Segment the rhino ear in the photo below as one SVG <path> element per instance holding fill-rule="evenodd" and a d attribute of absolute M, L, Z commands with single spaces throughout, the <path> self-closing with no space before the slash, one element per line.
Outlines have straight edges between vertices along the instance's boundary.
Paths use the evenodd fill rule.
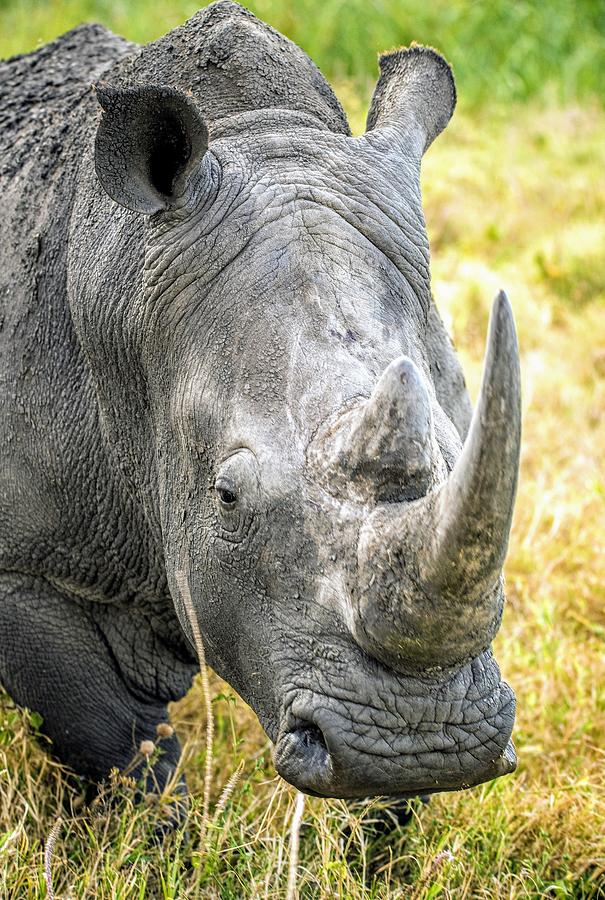
<path fill-rule="evenodd" d="M 431 48 L 415 45 L 382 55 L 380 59 L 380 77 L 374 92 L 367 120 L 367 130 L 393 130 L 403 137 L 407 146 L 419 156 L 423 154 L 434 139 L 445 127 L 451 118 L 456 102 L 456 90 L 452 70 L 443 57 Z"/>
<path fill-rule="evenodd" d="M 149 215 L 172 206 L 184 192 L 190 173 L 203 156 L 207 148 L 208 131 L 194 102 L 182 92 L 167 87 L 150 85 L 122 88 L 105 85 L 96 85 L 96 94 L 103 111 L 95 142 L 95 166 L 98 178 L 109 196 L 126 208 Z"/>

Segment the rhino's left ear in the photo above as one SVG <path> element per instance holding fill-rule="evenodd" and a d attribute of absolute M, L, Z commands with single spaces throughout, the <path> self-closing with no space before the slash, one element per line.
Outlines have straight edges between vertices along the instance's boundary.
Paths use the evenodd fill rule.
<path fill-rule="evenodd" d="M 439 133 L 443 130 L 451 118 L 456 102 L 456 88 L 451 68 L 442 56 L 431 48 L 413 45 L 408 48 L 385 54 L 380 58 L 380 77 L 373 96 L 366 127 L 368 131 L 381 131 L 394 133 L 416 157 L 420 157 Z"/>
<path fill-rule="evenodd" d="M 208 131 L 194 102 L 182 92 L 165 86 L 144 85 L 125 88 L 97 84 L 96 94 L 103 111 L 95 142 L 95 168 L 101 184 L 110 197 L 126 208 L 149 215 L 172 206 L 184 192 L 190 172 L 199 162 L 207 149 Z"/>

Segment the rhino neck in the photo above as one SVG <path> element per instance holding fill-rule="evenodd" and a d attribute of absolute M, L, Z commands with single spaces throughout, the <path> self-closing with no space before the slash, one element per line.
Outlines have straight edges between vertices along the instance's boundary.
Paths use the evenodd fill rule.
<path fill-rule="evenodd" d="M 221 0 L 199 12 L 182 25 L 114 67 L 108 74 L 107 80 L 115 84 L 150 83 L 167 85 L 193 95 L 210 127 L 218 120 L 244 112 L 261 109 L 288 109 L 312 116 L 333 132 L 349 134 L 349 127 L 342 108 L 324 77 L 304 51 L 235 2 Z"/>

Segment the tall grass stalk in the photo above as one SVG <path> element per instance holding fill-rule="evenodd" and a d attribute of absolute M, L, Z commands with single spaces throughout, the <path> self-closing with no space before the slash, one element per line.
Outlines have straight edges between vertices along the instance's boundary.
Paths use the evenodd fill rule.
<path fill-rule="evenodd" d="M 286 895 L 286 900 L 296 900 L 297 894 L 298 863 L 299 857 L 300 831 L 305 805 L 305 796 L 301 792 L 297 792 L 290 827 L 290 837 L 289 858 L 288 881 Z"/>
<path fill-rule="evenodd" d="M 187 615 L 192 633 L 200 667 L 200 673 L 206 716 L 206 747 L 203 801 L 203 815 L 201 824 L 200 841 L 204 840 L 209 820 L 213 772 L 214 716 L 212 706 L 212 700 L 204 647 L 198 620 L 191 596 L 187 570 L 177 570 L 176 580 Z"/>
<path fill-rule="evenodd" d="M 48 900 L 54 900 L 55 895 L 54 893 L 52 871 L 52 861 L 55 845 L 59 835 L 62 824 L 61 818 L 58 818 L 54 823 L 49 834 L 45 845 L 44 856 L 44 874 L 47 896 Z"/>

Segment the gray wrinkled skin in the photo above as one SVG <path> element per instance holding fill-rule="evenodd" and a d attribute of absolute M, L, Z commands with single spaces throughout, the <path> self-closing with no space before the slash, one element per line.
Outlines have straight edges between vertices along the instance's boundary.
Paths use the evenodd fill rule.
<path fill-rule="evenodd" d="M 0 64 L 0 173 L 3 202 L 0 280 L 0 505 L 0 678 L 17 701 L 39 710 L 59 756 L 90 778 L 103 778 L 112 766 L 123 766 L 166 715 L 166 703 L 186 693 L 197 666 L 176 575 L 188 579 L 209 662 L 252 706 L 272 741 L 280 774 L 302 790 L 328 796 L 406 795 L 471 786 L 514 769 L 511 733 L 516 703 L 488 648 L 502 613 L 501 565 L 510 523 L 516 471 L 497 522 L 487 529 L 497 547 L 479 581 L 450 577 L 451 559 L 435 537 L 432 569 L 421 559 L 427 533 L 398 525 L 433 504 L 459 457 L 470 423 L 470 406 L 460 368 L 430 295 L 428 246 L 419 190 L 420 155 L 450 118 L 455 96 L 447 65 L 429 50 L 385 57 L 365 137 L 351 138 L 344 114 L 327 84 L 304 53 L 235 4 L 222 0 L 157 42 L 139 49 L 97 26 L 83 26 L 35 53 Z M 435 589 L 401 599 L 397 587 L 412 570 Z M 179 758 L 175 737 L 166 742 L 156 775 L 161 785 Z M 382 382 L 373 408 L 368 401 L 386 369 L 403 356 Z M 502 302 L 494 340 L 509 326 Z M 470 568 L 480 557 L 474 543 L 467 554 Z"/>

